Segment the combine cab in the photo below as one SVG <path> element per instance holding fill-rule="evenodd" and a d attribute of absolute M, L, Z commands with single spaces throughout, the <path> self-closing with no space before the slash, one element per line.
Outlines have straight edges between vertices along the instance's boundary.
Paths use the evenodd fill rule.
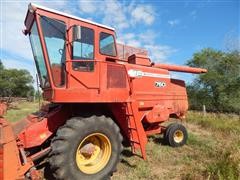
<path fill-rule="evenodd" d="M 184 145 L 187 139 L 187 131 L 181 123 L 174 123 L 166 127 L 161 124 L 168 121 L 170 117 L 181 119 L 185 117 L 188 107 L 187 95 L 184 81 L 170 78 L 169 71 L 196 73 L 205 73 L 205 69 L 159 64 L 154 64 L 149 58 L 146 50 L 116 44 L 115 33 L 113 28 L 63 13 L 34 4 L 30 4 L 26 16 L 24 34 L 29 37 L 37 70 L 39 77 L 44 99 L 50 102 L 40 112 L 33 114 L 11 126 L 2 116 L 0 120 L 1 143 L 0 156 L 0 178 L 8 180 L 26 178 L 39 178 L 39 166 L 42 161 L 48 162 L 53 177 L 59 179 L 108 179 L 116 169 L 122 147 L 123 139 L 131 148 L 133 153 L 138 153 L 146 160 L 146 153 L 145 149 L 148 135 L 164 133 L 164 138 L 169 145 L 176 147 Z"/>

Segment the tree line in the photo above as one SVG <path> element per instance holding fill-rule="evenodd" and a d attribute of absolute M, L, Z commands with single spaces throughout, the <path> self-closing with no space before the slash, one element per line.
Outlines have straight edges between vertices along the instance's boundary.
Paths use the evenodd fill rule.
<path fill-rule="evenodd" d="M 33 78 L 29 72 L 29 71 L 23 69 L 17 70 L 19 69 L 6 69 L 3 64 L 1 60 L 0 61 L 0 97 L 33 97 L 35 92 L 34 90 L 33 83 Z"/>
<path fill-rule="evenodd" d="M 229 52 L 225 52 L 208 48 L 194 54 L 192 58 L 186 64 L 193 67 L 200 67 L 205 68 L 209 71 L 205 74 L 200 74 L 191 84 L 187 86 L 190 108 L 192 109 L 201 110 L 204 104 L 209 112 L 210 111 L 219 112 L 240 113 L 240 51 L 236 50 Z"/>

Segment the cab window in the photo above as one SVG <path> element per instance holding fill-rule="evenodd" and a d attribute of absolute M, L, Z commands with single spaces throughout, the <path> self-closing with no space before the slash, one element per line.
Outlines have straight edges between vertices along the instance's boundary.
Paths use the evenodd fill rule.
<path fill-rule="evenodd" d="M 112 56 L 116 56 L 116 52 L 114 39 L 113 35 L 107 33 L 101 32 L 100 35 L 100 53 L 104 55 Z"/>
<path fill-rule="evenodd" d="M 65 83 L 65 65 L 64 67 L 66 56 L 65 36 L 66 30 L 66 26 L 64 22 L 46 17 L 41 15 L 40 20 L 42 29 L 45 42 L 47 50 L 52 73 L 53 81 L 56 86 L 59 87 L 63 86 Z"/>
<path fill-rule="evenodd" d="M 79 62 L 73 62 L 73 68 L 74 70 L 85 71 L 93 71 L 94 69 L 94 65 L 93 61 L 88 62 L 88 60 L 94 60 L 94 30 L 86 27 L 81 27 L 81 38 L 76 41 L 73 42 L 73 55 L 72 59 L 75 60 L 79 60 Z"/>

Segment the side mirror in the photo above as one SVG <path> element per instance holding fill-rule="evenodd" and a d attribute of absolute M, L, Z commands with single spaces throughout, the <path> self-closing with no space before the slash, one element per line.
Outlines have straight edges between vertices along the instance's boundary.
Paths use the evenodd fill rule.
<path fill-rule="evenodd" d="M 81 26 L 73 26 L 73 41 L 77 41 L 81 40 Z"/>

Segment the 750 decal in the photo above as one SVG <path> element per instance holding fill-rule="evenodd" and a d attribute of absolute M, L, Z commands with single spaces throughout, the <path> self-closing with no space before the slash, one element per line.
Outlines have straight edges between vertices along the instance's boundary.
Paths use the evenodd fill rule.
<path fill-rule="evenodd" d="M 159 81 L 155 81 L 155 87 L 157 87 L 162 88 L 166 86 L 166 83 L 164 82 Z"/>

